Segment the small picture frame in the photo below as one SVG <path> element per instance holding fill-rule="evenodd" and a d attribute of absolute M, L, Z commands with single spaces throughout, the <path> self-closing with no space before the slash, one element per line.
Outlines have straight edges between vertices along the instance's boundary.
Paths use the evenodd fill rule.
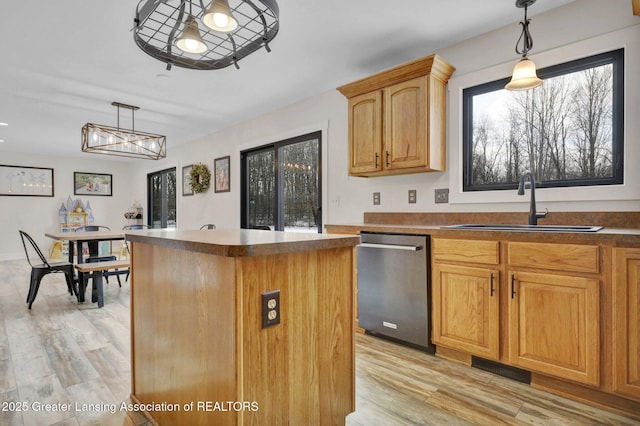
<path fill-rule="evenodd" d="M 105 174 L 81 172 L 74 172 L 74 195 L 97 196 L 112 196 L 112 174 Z"/>
<path fill-rule="evenodd" d="M 30 167 L 7 165 L 0 165 L 0 195 L 5 196 L 29 196 L 54 197 L 54 171 L 52 168 Z"/>
<path fill-rule="evenodd" d="M 214 160 L 214 185 L 215 193 L 224 192 L 230 192 L 230 156 L 225 156 Z"/>
<path fill-rule="evenodd" d="M 182 196 L 190 196 L 194 195 L 193 187 L 192 189 L 191 184 L 191 171 L 193 167 L 193 164 L 182 167 Z"/>

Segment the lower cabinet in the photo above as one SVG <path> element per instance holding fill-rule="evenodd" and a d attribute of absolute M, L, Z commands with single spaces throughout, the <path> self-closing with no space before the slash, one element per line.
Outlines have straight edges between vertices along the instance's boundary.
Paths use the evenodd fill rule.
<path fill-rule="evenodd" d="M 635 400 L 640 401 L 640 253 L 640 249 L 614 249 L 614 258 L 613 313 L 614 320 L 613 345 L 613 376 L 614 392 Z"/>
<path fill-rule="evenodd" d="M 509 349 L 508 360 L 510 364 L 529 370 L 592 385 L 599 385 L 600 355 L 600 280 L 573 276 L 524 272 L 509 272 L 510 279 L 508 317 Z"/>
<path fill-rule="evenodd" d="M 499 322 L 498 271 L 494 269 L 440 264 L 435 264 L 432 272 L 433 322 L 434 328 L 432 337 L 435 343 L 474 354 L 488 359 L 499 360 Z"/>
<path fill-rule="evenodd" d="M 598 246 L 546 243 L 518 243 L 483 240 L 451 240 L 434 238 L 432 244 L 433 341 L 438 345 L 536 372 L 589 385 L 599 386 L 600 381 L 600 259 Z M 502 261 L 499 248 L 504 248 Z"/>

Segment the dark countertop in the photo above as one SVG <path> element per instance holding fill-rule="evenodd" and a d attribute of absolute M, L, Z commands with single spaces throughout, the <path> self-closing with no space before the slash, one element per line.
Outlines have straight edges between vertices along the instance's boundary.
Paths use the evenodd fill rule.
<path fill-rule="evenodd" d="M 365 223 L 356 223 L 352 224 L 329 224 L 324 227 L 331 233 L 358 234 L 363 231 L 370 232 L 429 235 L 435 237 L 470 239 L 483 239 L 538 242 L 574 243 L 583 244 L 587 243 L 596 244 L 604 244 L 622 247 L 640 247 L 640 229 L 606 227 L 597 232 L 545 232 L 514 230 L 479 230 L 457 229 L 442 229 L 440 225 L 420 225 L 403 223 L 399 224 L 387 223 L 383 224 Z"/>
<path fill-rule="evenodd" d="M 126 231 L 126 240 L 177 249 L 230 257 L 258 256 L 305 251 L 311 251 L 356 246 L 361 238 L 355 236 L 335 235 L 273 231 L 238 229 L 192 230 L 170 229 L 148 229 L 150 230 Z"/>

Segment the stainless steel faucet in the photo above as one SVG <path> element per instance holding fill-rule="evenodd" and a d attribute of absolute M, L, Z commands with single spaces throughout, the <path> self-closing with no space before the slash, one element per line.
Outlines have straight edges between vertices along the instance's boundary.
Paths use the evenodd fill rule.
<path fill-rule="evenodd" d="M 518 195 L 525 195 L 525 181 L 528 176 L 530 183 L 530 200 L 529 221 L 529 225 L 537 225 L 537 220 L 540 219 L 545 218 L 548 212 L 540 213 L 536 212 L 535 189 L 535 179 L 533 173 L 530 171 L 525 171 L 520 178 L 518 190 Z"/>

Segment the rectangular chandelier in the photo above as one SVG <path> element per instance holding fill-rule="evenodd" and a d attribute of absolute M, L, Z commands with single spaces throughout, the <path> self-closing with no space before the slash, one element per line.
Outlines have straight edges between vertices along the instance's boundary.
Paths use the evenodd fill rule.
<path fill-rule="evenodd" d="M 140 108 L 133 106 L 114 102 L 111 104 L 118 107 L 118 127 L 109 126 L 90 123 L 86 123 L 82 128 L 82 151 L 90 153 L 157 160 L 166 157 L 166 136 L 133 130 L 123 129 L 119 127 L 119 108 L 122 107 L 132 110 L 132 120 L 133 118 L 133 111 Z"/>

